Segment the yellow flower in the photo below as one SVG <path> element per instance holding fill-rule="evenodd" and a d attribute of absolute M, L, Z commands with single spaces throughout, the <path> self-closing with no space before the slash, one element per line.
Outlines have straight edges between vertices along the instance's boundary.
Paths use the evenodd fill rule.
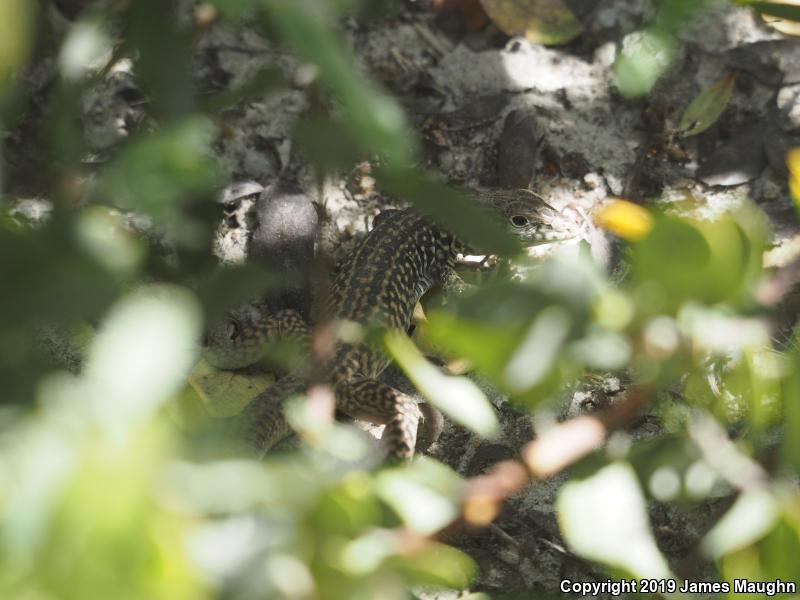
<path fill-rule="evenodd" d="M 649 211 L 639 205 L 629 201 L 620 199 L 614 199 L 609 203 L 605 204 L 595 215 L 594 220 L 598 226 L 630 241 L 638 241 L 647 236 L 653 225 L 653 218 Z"/>

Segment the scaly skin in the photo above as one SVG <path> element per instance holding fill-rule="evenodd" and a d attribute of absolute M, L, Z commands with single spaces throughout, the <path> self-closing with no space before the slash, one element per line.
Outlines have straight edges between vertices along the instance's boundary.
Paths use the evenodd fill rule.
<path fill-rule="evenodd" d="M 468 250 L 454 235 L 409 209 L 388 211 L 379 215 L 374 228 L 342 266 L 334 282 L 328 317 L 336 321 L 350 321 L 366 327 L 382 327 L 407 331 L 415 305 L 434 284 L 441 282 L 451 273 L 458 255 Z M 414 452 L 421 412 L 414 400 L 376 379 L 390 362 L 383 353 L 367 344 L 339 342 L 324 369 L 325 378 L 334 389 L 338 409 L 352 417 L 386 425 L 384 436 L 389 441 L 390 456 L 407 460 Z M 288 310 L 263 319 L 251 311 L 243 310 L 211 333 L 207 357 L 210 363 L 223 368 L 242 367 L 257 361 L 265 344 L 277 339 L 291 337 L 308 341 L 308 330 L 295 311 Z M 574 238 L 574 224 L 559 219 L 559 215 L 536 195 L 521 191 L 482 193 L 480 200 L 489 210 L 505 219 L 510 230 L 527 246 Z M 282 412 L 282 402 L 290 396 L 303 393 L 309 383 L 295 374 L 284 378 L 254 399 L 239 418 L 241 434 L 256 451 L 263 453 L 290 433 Z"/>

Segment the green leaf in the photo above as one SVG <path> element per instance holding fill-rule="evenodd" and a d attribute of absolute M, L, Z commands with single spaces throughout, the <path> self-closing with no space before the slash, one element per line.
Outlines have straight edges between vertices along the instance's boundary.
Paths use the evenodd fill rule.
<path fill-rule="evenodd" d="M 461 590 L 469 586 L 476 574 L 477 569 L 475 564 L 471 558 L 459 550 L 443 544 L 436 543 L 427 545 L 422 550 L 409 555 L 396 556 L 388 559 L 386 564 L 399 570 L 415 583 L 437 586 L 442 586 L 456 590 Z"/>
<path fill-rule="evenodd" d="M 34 322 L 38 320 L 69 321 L 87 318 L 97 318 L 116 296 L 118 284 L 105 268 L 75 242 L 68 219 L 54 219 L 46 226 L 37 230 L 13 231 L 0 226 L 0 281 L 10 282 L 0 295 L 0 328 Z M 54 290 L 58 292 L 58 301 L 54 302 Z"/>
<path fill-rule="evenodd" d="M 508 358 L 522 336 L 521 326 L 517 327 L 502 326 L 477 319 L 463 317 L 446 310 L 437 310 L 428 314 L 428 320 L 420 326 L 423 339 L 434 347 L 441 348 L 449 355 L 460 358 L 467 358 L 481 371 L 492 377 L 495 381 L 499 380 Z"/>
<path fill-rule="evenodd" d="M 315 115 L 298 120 L 295 127 L 294 136 L 312 163 L 323 173 L 348 169 L 363 157 L 360 143 L 351 129 L 347 124 L 342 121 Z"/>
<path fill-rule="evenodd" d="M 493 408 L 481 390 L 471 381 L 465 377 L 446 375 L 428 362 L 408 337 L 402 333 L 390 330 L 383 338 L 388 351 L 419 390 L 430 402 L 442 410 L 455 421 L 485 437 L 493 436 L 500 428 Z"/>
<path fill-rule="evenodd" d="M 735 81 L 735 75 L 731 73 L 719 80 L 696 96 L 685 110 L 679 122 L 678 129 L 681 135 L 685 137 L 695 135 L 711 127 L 718 119 L 724 111 L 731 97 Z"/>
<path fill-rule="evenodd" d="M 319 79 L 342 105 L 341 117 L 356 137 L 362 150 L 382 157 L 392 165 L 407 165 L 411 163 L 415 144 L 407 126 L 405 117 L 398 103 L 356 68 L 356 59 L 332 26 L 336 21 L 336 13 L 328 3 L 315 0 L 295 0 L 288 2 L 281 0 L 260 0 L 265 24 L 271 30 L 301 59 L 317 66 L 319 70 Z"/>
<path fill-rule="evenodd" d="M 285 77 L 281 71 L 274 68 L 268 67 L 260 70 L 248 80 L 235 89 L 225 90 L 206 98 L 202 103 L 202 111 L 210 113 L 217 113 L 233 105 L 258 97 L 262 97 L 273 91 L 284 87 L 286 83 Z"/>
<path fill-rule="evenodd" d="M 156 0 L 138 0 L 131 4 L 129 15 L 129 29 L 126 40 L 131 51 L 138 55 L 136 72 L 143 89 L 150 97 L 155 115 L 166 118 L 174 118 L 188 115 L 195 105 L 194 70 L 189 36 L 178 26 L 177 15 L 172 4 Z"/>
<path fill-rule="evenodd" d="M 618 462 L 603 468 L 594 475 L 582 481 L 571 481 L 563 486 L 556 501 L 557 514 L 563 535 L 572 550 L 581 556 L 627 572 L 639 578 L 672 578 L 669 567 L 655 542 L 649 523 L 646 504 L 633 469 L 626 463 Z"/>
<path fill-rule="evenodd" d="M 443 464 L 420 455 L 409 465 L 386 470 L 377 475 L 376 490 L 379 497 L 397 513 L 408 527 L 423 535 L 429 535 L 447 526 L 458 516 L 458 501 L 464 484 L 456 473 Z"/>
<path fill-rule="evenodd" d="M 123 298 L 111 310 L 89 351 L 85 376 L 85 385 L 76 391 L 83 395 L 82 402 L 93 409 L 98 419 L 111 428 L 124 431 L 136 425 L 143 416 L 148 416 L 170 396 L 181 388 L 196 358 L 201 322 L 199 305 L 194 297 L 181 288 L 162 286 L 141 289 Z"/>
<path fill-rule="evenodd" d="M 724 215 L 713 221 L 686 219 L 663 215 L 656 215 L 654 226 L 649 235 L 633 246 L 632 261 L 632 280 L 640 286 L 640 306 L 648 313 L 674 309 L 686 300 L 692 299 L 711 304 L 719 302 L 741 302 L 751 294 L 761 268 L 760 257 L 764 244 L 763 218 L 753 207 L 747 206 L 740 212 Z"/>
<path fill-rule="evenodd" d="M 220 171 L 212 157 L 211 144 L 216 130 L 212 122 L 202 117 L 193 117 L 173 123 L 156 132 L 143 134 L 130 141 L 116 158 L 104 171 L 92 192 L 97 201 L 128 210 L 146 213 L 156 220 L 160 228 L 166 229 L 185 244 L 197 246 L 207 240 L 207 225 L 189 215 L 183 206 L 211 198 L 220 181 Z"/>
<path fill-rule="evenodd" d="M 641 96 L 649 92 L 658 80 L 671 65 L 677 52 L 677 43 L 673 36 L 666 31 L 655 28 L 633 33 L 627 36 L 623 42 L 623 46 L 614 66 L 616 84 L 622 94 L 627 97 L 634 97 Z"/>
<path fill-rule="evenodd" d="M 765 536 L 774 526 L 779 515 L 779 507 L 770 490 L 766 489 L 754 489 L 742 493 L 737 499 L 734 505 L 726 512 L 724 516 L 703 539 L 701 548 L 705 555 L 714 559 L 748 546 Z"/>
<path fill-rule="evenodd" d="M 328 489 L 322 496 L 310 517 L 318 534 L 344 536 L 354 536 L 366 529 L 375 525 L 380 521 L 381 509 L 374 491 L 372 480 L 363 472 L 351 472 L 339 484 Z"/>
<path fill-rule="evenodd" d="M 34 32 L 38 12 L 37 3 L 26 0 L 5 0 L 0 6 L 0 101 L 4 100 L 7 93 L 12 84 L 15 73 L 27 62 L 35 41 Z"/>
<path fill-rule="evenodd" d="M 226 266 L 215 271 L 208 277 L 199 282 L 196 290 L 204 309 L 207 323 L 212 323 L 223 317 L 230 310 L 245 302 L 263 295 L 267 292 L 283 289 L 291 283 L 289 274 L 283 274 L 256 264 L 246 264 L 239 266 Z"/>

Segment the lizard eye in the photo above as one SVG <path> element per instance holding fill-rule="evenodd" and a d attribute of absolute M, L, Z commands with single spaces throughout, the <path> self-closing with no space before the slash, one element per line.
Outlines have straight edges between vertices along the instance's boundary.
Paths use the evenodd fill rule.
<path fill-rule="evenodd" d="M 522 215 L 514 215 L 509 219 L 514 227 L 521 228 L 526 226 L 529 224 L 529 220 L 526 216 Z"/>

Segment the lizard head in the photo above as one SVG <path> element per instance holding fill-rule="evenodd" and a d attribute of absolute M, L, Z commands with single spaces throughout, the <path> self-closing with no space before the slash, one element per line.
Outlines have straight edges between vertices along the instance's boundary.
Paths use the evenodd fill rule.
<path fill-rule="evenodd" d="M 563 213 L 546 202 L 540 195 L 528 190 L 512 190 L 488 191 L 480 195 L 481 201 L 502 218 L 507 229 L 519 239 L 524 247 L 575 239 L 580 236 L 582 228 L 578 220 Z"/>
<path fill-rule="evenodd" d="M 225 318 L 214 324 L 207 330 L 204 342 L 204 356 L 209 364 L 219 369 L 236 369 L 250 365 L 258 361 L 263 357 L 266 340 L 265 328 L 262 316 L 254 305 L 247 303 L 227 313 Z"/>

